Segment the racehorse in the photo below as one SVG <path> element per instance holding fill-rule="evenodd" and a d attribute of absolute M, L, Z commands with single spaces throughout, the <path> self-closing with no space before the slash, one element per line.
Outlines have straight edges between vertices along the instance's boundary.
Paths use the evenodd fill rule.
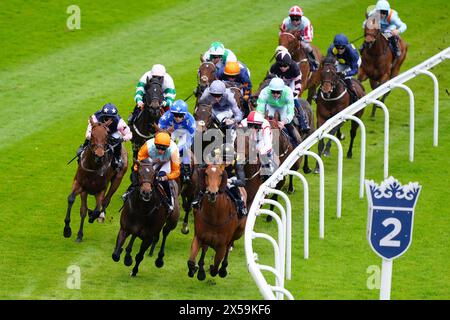
<path fill-rule="evenodd" d="M 231 199 L 225 191 L 227 183 L 227 174 L 223 164 L 209 164 L 204 173 L 204 182 L 206 186 L 206 193 L 202 200 L 200 209 L 196 210 L 194 215 L 195 233 L 192 243 L 190 257 L 187 263 L 189 271 L 188 276 L 193 277 L 198 269 L 197 280 L 204 280 L 206 277 L 204 266 L 205 255 L 210 246 L 215 250 L 214 265 L 210 265 L 210 273 L 214 278 L 218 273 L 221 278 L 227 276 L 228 255 L 233 242 L 241 237 L 245 229 L 246 217 L 238 219 L 237 210 Z M 196 265 L 196 257 L 201 247 L 201 256 L 198 262 L 198 268 Z M 242 190 L 244 196 L 245 198 L 245 190 Z"/>
<path fill-rule="evenodd" d="M 131 276 L 137 276 L 139 266 L 143 259 L 146 251 L 151 245 L 150 255 L 152 255 L 155 247 L 159 240 L 159 236 L 162 229 L 163 237 L 158 257 L 155 261 L 155 265 L 160 268 L 164 265 L 165 245 L 168 234 L 176 227 L 179 217 L 179 205 L 177 200 L 178 190 L 178 185 L 172 181 L 172 187 L 174 191 L 174 211 L 168 215 L 167 210 L 160 200 L 165 194 L 164 190 L 155 178 L 155 174 L 154 163 L 149 159 L 140 161 L 134 160 L 138 167 L 139 186 L 134 189 L 127 199 L 121 214 L 120 225 L 120 229 L 117 236 L 116 245 L 111 258 L 118 263 L 122 251 L 122 247 L 129 235 L 133 235 L 126 249 L 126 255 L 124 261 L 125 265 L 130 266 L 132 263 L 131 252 L 133 243 L 136 237 L 139 237 L 142 241 L 140 249 L 135 258 L 135 265 L 132 270 Z"/>
<path fill-rule="evenodd" d="M 335 63 L 336 61 L 334 57 L 329 56 L 325 59 L 321 75 L 321 84 L 316 102 L 317 106 L 317 127 L 322 126 L 326 121 L 346 108 L 350 105 L 350 95 L 345 86 L 344 82 L 337 73 Z M 352 149 L 358 126 L 358 122 L 352 121 L 350 135 L 352 136 L 347 154 L 348 159 L 352 158 Z M 358 98 L 360 98 L 365 95 L 365 90 L 359 81 L 352 79 L 353 85 L 357 94 Z M 320 140 L 318 146 L 319 156 L 321 156 L 324 148 L 324 144 L 323 140 Z M 355 114 L 359 119 L 363 116 L 364 108 Z M 335 128 L 330 132 L 333 134 L 340 128 Z M 316 165 L 316 174 L 318 171 L 318 165 Z M 327 150 L 329 153 L 329 145 L 327 145 Z M 338 137 L 340 136 L 340 132 L 338 132 Z"/>
<path fill-rule="evenodd" d="M 315 130 L 314 114 L 311 106 L 309 102 L 303 99 L 297 98 L 300 103 L 300 107 L 302 107 L 307 116 L 307 119 L 310 130 L 301 134 L 301 139 L 304 140 L 310 136 Z M 253 110 L 257 108 L 257 100 L 262 90 L 269 85 L 271 78 L 265 78 L 260 84 L 258 88 L 254 93 L 250 99 L 249 104 Z M 304 156 L 303 169 L 302 167 L 304 173 L 307 174 L 312 171 L 309 166 L 308 156 Z M 297 128 L 300 133 L 300 126 L 298 120 L 298 112 L 299 112 L 297 108 L 295 108 L 294 124 Z"/>
<path fill-rule="evenodd" d="M 100 222 L 104 221 L 105 211 L 109 204 L 113 195 L 117 190 L 128 167 L 128 161 L 126 149 L 122 147 L 121 155 L 123 162 L 123 168 L 119 171 L 114 170 L 111 165 L 113 160 L 112 147 L 108 143 L 108 126 L 111 122 L 111 119 L 104 123 L 98 122 L 94 122 L 90 117 L 90 121 L 92 128 L 91 137 L 88 145 L 80 156 L 80 160 L 72 186 L 72 191 L 68 197 L 68 207 L 65 219 L 64 237 L 69 238 L 72 233 L 70 225 L 70 219 L 71 209 L 77 195 L 80 195 L 81 201 L 80 213 L 81 221 L 76 241 L 81 243 L 83 236 L 83 230 L 84 220 L 88 212 L 89 215 L 89 222 L 92 223 L 96 218 Z M 93 211 L 87 208 L 87 195 L 94 195 L 96 199 L 96 205 Z"/>
<path fill-rule="evenodd" d="M 358 72 L 358 80 L 361 82 L 369 78 L 371 88 L 374 89 L 393 78 L 399 74 L 400 68 L 406 57 L 408 46 L 404 40 L 400 38 L 399 39 L 398 45 L 401 50 L 400 58 L 395 56 L 390 48 L 386 35 L 381 32 L 379 22 L 375 15 L 372 15 L 367 18 L 364 31 L 364 39 L 362 55 L 362 63 Z M 384 103 L 385 100 L 391 91 L 384 94 L 380 101 Z M 373 105 L 371 116 L 374 117 L 376 110 L 376 105 Z"/>
<path fill-rule="evenodd" d="M 292 33 L 286 32 L 282 32 L 279 36 L 279 45 L 284 47 L 288 50 L 292 57 L 292 59 L 298 63 L 301 71 L 302 76 L 301 91 L 299 97 L 303 94 L 304 91 L 308 90 L 307 101 L 311 104 L 320 80 L 320 71 L 321 65 L 317 71 L 312 71 L 305 51 L 301 45 L 296 32 Z M 322 56 L 318 48 L 311 44 L 314 54 L 319 63 L 321 64 Z"/>
<path fill-rule="evenodd" d="M 153 138 L 153 137 L 156 132 L 155 125 L 157 125 L 160 118 L 163 112 L 162 107 L 163 95 L 162 80 L 154 77 L 150 78 L 147 78 L 147 83 L 144 88 L 145 92 L 143 99 L 144 104 L 143 108 L 136 117 L 132 124 L 130 122 L 130 128 L 133 134 L 131 141 L 132 142 L 133 158 L 137 159 L 137 155 L 141 146 L 149 139 Z"/>
<path fill-rule="evenodd" d="M 196 105 L 197 106 L 198 105 L 198 101 L 206 88 L 215 80 L 216 80 L 216 73 L 217 69 L 214 63 L 206 61 L 203 61 L 201 56 L 201 62 L 202 62 L 198 70 L 197 77 L 197 87 L 195 91 L 195 95 L 197 99 L 195 106 Z"/>

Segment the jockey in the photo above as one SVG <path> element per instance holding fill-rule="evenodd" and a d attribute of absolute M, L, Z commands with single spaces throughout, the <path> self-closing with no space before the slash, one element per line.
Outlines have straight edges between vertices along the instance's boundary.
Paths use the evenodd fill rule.
<path fill-rule="evenodd" d="M 121 158 L 122 141 L 129 141 L 132 137 L 132 133 L 129 128 L 125 122 L 118 113 L 117 107 L 113 103 L 109 103 L 104 105 L 101 109 L 94 113 L 91 117 L 94 123 L 100 122 L 104 123 L 111 119 L 112 121 L 108 127 L 109 131 L 109 135 L 108 139 L 113 148 L 114 161 L 113 165 L 117 170 L 121 170 L 123 166 L 123 161 Z M 91 137 L 92 124 L 88 120 L 88 125 L 85 136 L 86 136 L 85 142 L 81 145 L 77 151 L 77 156 L 79 157 L 88 144 Z"/>
<path fill-rule="evenodd" d="M 358 99 L 357 95 L 353 87 L 352 81 L 352 77 L 358 72 L 358 69 L 361 64 L 361 59 L 357 50 L 353 45 L 349 43 L 348 38 L 343 34 L 337 34 L 335 37 L 333 42 L 328 49 L 327 55 L 331 55 L 335 57 L 337 61 L 337 71 L 343 79 L 349 92 L 351 99 L 350 104 L 354 102 Z"/>
<path fill-rule="evenodd" d="M 244 165 L 239 163 L 236 152 L 235 154 L 233 145 L 229 143 L 226 143 L 212 151 L 212 158 L 218 159 L 219 163 L 223 163 L 228 176 L 226 192 L 235 204 L 237 209 L 238 217 L 241 218 L 247 215 L 247 209 L 242 197 L 239 187 L 245 187 L 245 178 Z M 194 208 L 199 209 L 206 187 L 204 184 L 204 170 L 200 170 L 199 175 L 199 180 L 200 184 L 199 189 L 199 193 L 192 204 Z"/>
<path fill-rule="evenodd" d="M 310 21 L 307 17 L 303 15 L 303 11 L 301 7 L 297 6 L 292 6 L 289 11 L 289 16 L 284 19 L 280 27 L 280 33 L 287 32 L 291 33 L 295 31 L 299 31 L 300 43 L 306 52 L 313 71 L 317 70 L 319 65 L 315 56 L 313 49 L 310 44 L 313 39 L 313 27 Z"/>
<path fill-rule="evenodd" d="M 227 62 L 232 61 L 236 62 L 237 58 L 235 54 L 230 50 L 225 48 L 223 44 L 217 41 L 212 43 L 208 51 L 205 52 L 203 56 L 203 61 L 206 61 L 213 62 L 218 69 L 224 66 Z"/>
<path fill-rule="evenodd" d="M 276 51 L 276 62 L 271 67 L 267 75 L 266 74 L 266 79 L 270 79 L 276 77 L 281 78 L 285 83 L 288 86 L 292 89 L 294 96 L 294 103 L 299 112 L 299 116 L 298 119 L 301 132 L 308 132 L 310 128 L 308 121 L 307 116 L 300 104 L 299 95 L 301 91 L 301 87 L 302 75 L 299 67 L 297 63 L 293 61 L 289 53 L 285 47 L 279 46 Z"/>
<path fill-rule="evenodd" d="M 376 5 L 375 9 L 369 13 L 369 17 L 371 14 L 378 13 L 380 17 L 379 25 L 380 23 L 380 31 L 390 38 L 388 39 L 394 51 L 394 53 L 398 58 L 401 54 L 401 51 L 398 45 L 399 35 L 406 31 L 407 26 L 400 18 L 396 10 L 391 9 L 388 1 L 384 0 L 379 0 Z M 363 29 L 365 26 L 366 21 L 363 22 Z"/>
<path fill-rule="evenodd" d="M 150 71 L 148 71 L 142 75 L 136 87 L 136 91 L 134 99 L 136 103 L 136 105 L 129 123 L 133 121 L 137 115 L 144 107 L 143 97 L 145 93 L 145 86 L 149 80 L 149 79 L 154 78 L 163 79 L 162 84 L 163 94 L 164 98 L 162 104 L 164 111 L 167 111 L 170 107 L 175 99 L 176 93 L 174 82 L 171 76 L 166 72 L 166 68 L 160 64 L 155 64 Z"/>
<path fill-rule="evenodd" d="M 224 126 L 225 129 L 230 128 L 235 128 L 236 124 L 240 122 L 243 117 L 242 112 L 239 108 L 233 94 L 230 89 L 226 88 L 226 86 L 224 82 L 220 80 L 214 80 L 211 84 L 203 93 L 199 100 L 199 104 L 208 104 L 212 105 L 212 116 L 214 120 Z"/>
<path fill-rule="evenodd" d="M 240 126 L 244 128 L 254 129 L 250 137 L 252 141 L 256 142 L 256 149 L 258 153 L 261 163 L 261 169 L 260 174 L 263 178 L 264 181 L 273 174 L 275 166 L 274 165 L 272 146 L 273 141 L 272 136 L 272 131 L 269 123 L 262 114 L 256 111 L 251 111 L 248 116 L 248 117 L 241 121 Z"/>
<path fill-rule="evenodd" d="M 247 111 L 248 109 L 248 101 L 251 95 L 252 85 L 249 72 L 247 68 L 243 63 L 235 61 L 228 61 L 225 66 L 217 70 L 216 75 L 217 79 L 231 82 L 235 82 L 241 85 L 241 91 L 243 96 L 244 106 Z"/>
<path fill-rule="evenodd" d="M 163 188 L 166 194 L 162 199 L 162 201 L 170 214 L 173 210 L 174 200 L 169 183 L 169 181 L 177 179 L 180 175 L 180 164 L 178 147 L 175 142 L 171 140 L 170 135 L 166 132 L 158 132 L 154 138 L 147 140 L 140 149 L 138 155 L 138 162 L 148 158 L 149 158 L 153 161 L 155 170 L 160 169 L 157 173 L 157 179 Z M 139 185 L 138 177 L 137 164 L 135 164 L 131 177 L 132 184 L 125 194 L 122 197 L 125 201 L 132 190 L 132 188 Z"/>
<path fill-rule="evenodd" d="M 287 131 L 290 137 L 294 148 L 297 147 L 300 142 L 295 128 L 292 123 L 293 118 L 295 113 L 294 108 L 294 98 L 292 90 L 287 86 L 285 85 L 283 80 L 279 78 L 273 78 L 267 87 L 262 90 L 258 98 L 256 111 L 257 111 L 264 115 L 267 111 L 269 117 L 274 117 L 276 112 L 278 111 L 280 116 L 278 123 L 280 129 L 286 128 Z"/>
<path fill-rule="evenodd" d="M 159 121 L 159 127 L 164 130 L 173 127 L 174 130 L 170 137 L 174 141 L 178 140 L 177 144 L 182 161 L 181 170 L 183 182 L 189 182 L 191 173 L 190 166 L 190 155 L 189 151 L 191 147 L 193 140 L 196 127 L 196 122 L 193 116 L 188 111 L 188 104 L 183 100 L 176 100 L 171 106 L 169 111 L 166 111 Z"/>

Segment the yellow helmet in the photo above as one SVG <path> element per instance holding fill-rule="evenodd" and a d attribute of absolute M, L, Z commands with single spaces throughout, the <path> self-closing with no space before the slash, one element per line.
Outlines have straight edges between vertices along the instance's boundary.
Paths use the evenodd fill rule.
<path fill-rule="evenodd" d="M 231 76 L 235 76 L 240 74 L 240 67 L 238 62 L 233 62 L 229 61 L 231 62 L 227 62 L 224 70 L 224 74 L 227 75 Z"/>
<path fill-rule="evenodd" d="M 154 141 L 155 145 L 160 145 L 169 147 L 170 145 L 171 140 L 170 135 L 166 132 L 160 132 L 156 134 L 155 139 Z"/>

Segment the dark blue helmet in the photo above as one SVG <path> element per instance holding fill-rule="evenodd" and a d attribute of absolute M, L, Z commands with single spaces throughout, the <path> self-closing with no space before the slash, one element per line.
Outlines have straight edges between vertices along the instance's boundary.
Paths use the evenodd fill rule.
<path fill-rule="evenodd" d="M 345 46 L 349 44 L 348 38 L 343 34 L 337 34 L 335 37 L 333 42 L 334 46 Z"/>
<path fill-rule="evenodd" d="M 114 104 L 110 103 L 108 103 L 104 105 L 101 110 L 100 118 L 99 120 L 103 122 L 108 120 L 109 119 L 113 119 L 117 118 L 118 114 L 118 112 L 117 108 Z"/>

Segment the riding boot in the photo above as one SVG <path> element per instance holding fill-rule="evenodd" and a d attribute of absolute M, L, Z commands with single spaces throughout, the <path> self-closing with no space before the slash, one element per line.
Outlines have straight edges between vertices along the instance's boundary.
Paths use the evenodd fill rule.
<path fill-rule="evenodd" d="M 229 194 L 233 201 L 235 202 L 237 210 L 238 216 L 238 218 L 241 218 L 247 215 L 247 209 L 240 193 L 240 191 L 238 187 L 234 186 L 229 189 Z"/>
<path fill-rule="evenodd" d="M 309 51 L 311 52 L 307 52 L 307 55 L 312 68 L 312 71 L 314 71 L 318 70 L 319 66 L 319 63 L 317 61 L 313 50 Z"/>
<path fill-rule="evenodd" d="M 343 79 L 350 96 L 350 104 L 354 103 L 355 102 L 359 99 L 355 90 L 354 89 L 353 85 L 352 78 L 346 78 L 344 79 Z"/>
<path fill-rule="evenodd" d="M 298 139 L 295 128 L 292 123 L 289 123 L 285 125 L 285 127 L 291 139 L 291 143 L 294 148 L 294 149 L 302 142 L 298 140 Z"/>
<path fill-rule="evenodd" d="M 399 38 L 396 36 L 391 36 L 389 39 L 389 41 L 392 47 L 394 52 L 394 56 L 396 57 L 400 57 L 401 55 L 401 51 L 398 42 Z"/>
<path fill-rule="evenodd" d="M 181 169 L 182 177 L 182 181 L 183 183 L 187 183 L 190 182 L 191 178 L 189 177 L 191 176 L 190 165 L 188 164 L 182 164 Z"/>
<path fill-rule="evenodd" d="M 204 192 L 202 191 L 200 191 L 195 199 L 193 200 L 192 205 L 193 208 L 198 209 L 200 208 L 200 205 L 202 201 L 204 194 Z"/>
<path fill-rule="evenodd" d="M 307 116 L 304 110 L 301 105 L 300 101 L 298 99 L 294 99 L 294 104 L 298 111 L 298 120 L 301 134 L 307 133 L 311 128 L 310 127 L 308 121 Z"/>
<path fill-rule="evenodd" d="M 79 146 L 78 150 L 77 150 L 76 154 L 78 158 L 78 162 L 79 161 L 81 154 L 88 144 L 89 144 L 89 140 L 86 138 L 83 144 Z"/>
<path fill-rule="evenodd" d="M 172 194 L 168 180 L 164 181 L 161 181 L 159 182 L 160 184 L 163 188 L 166 194 L 167 195 L 162 197 L 163 203 L 166 207 L 168 211 L 168 214 L 171 214 L 173 211 L 174 207 Z"/>

